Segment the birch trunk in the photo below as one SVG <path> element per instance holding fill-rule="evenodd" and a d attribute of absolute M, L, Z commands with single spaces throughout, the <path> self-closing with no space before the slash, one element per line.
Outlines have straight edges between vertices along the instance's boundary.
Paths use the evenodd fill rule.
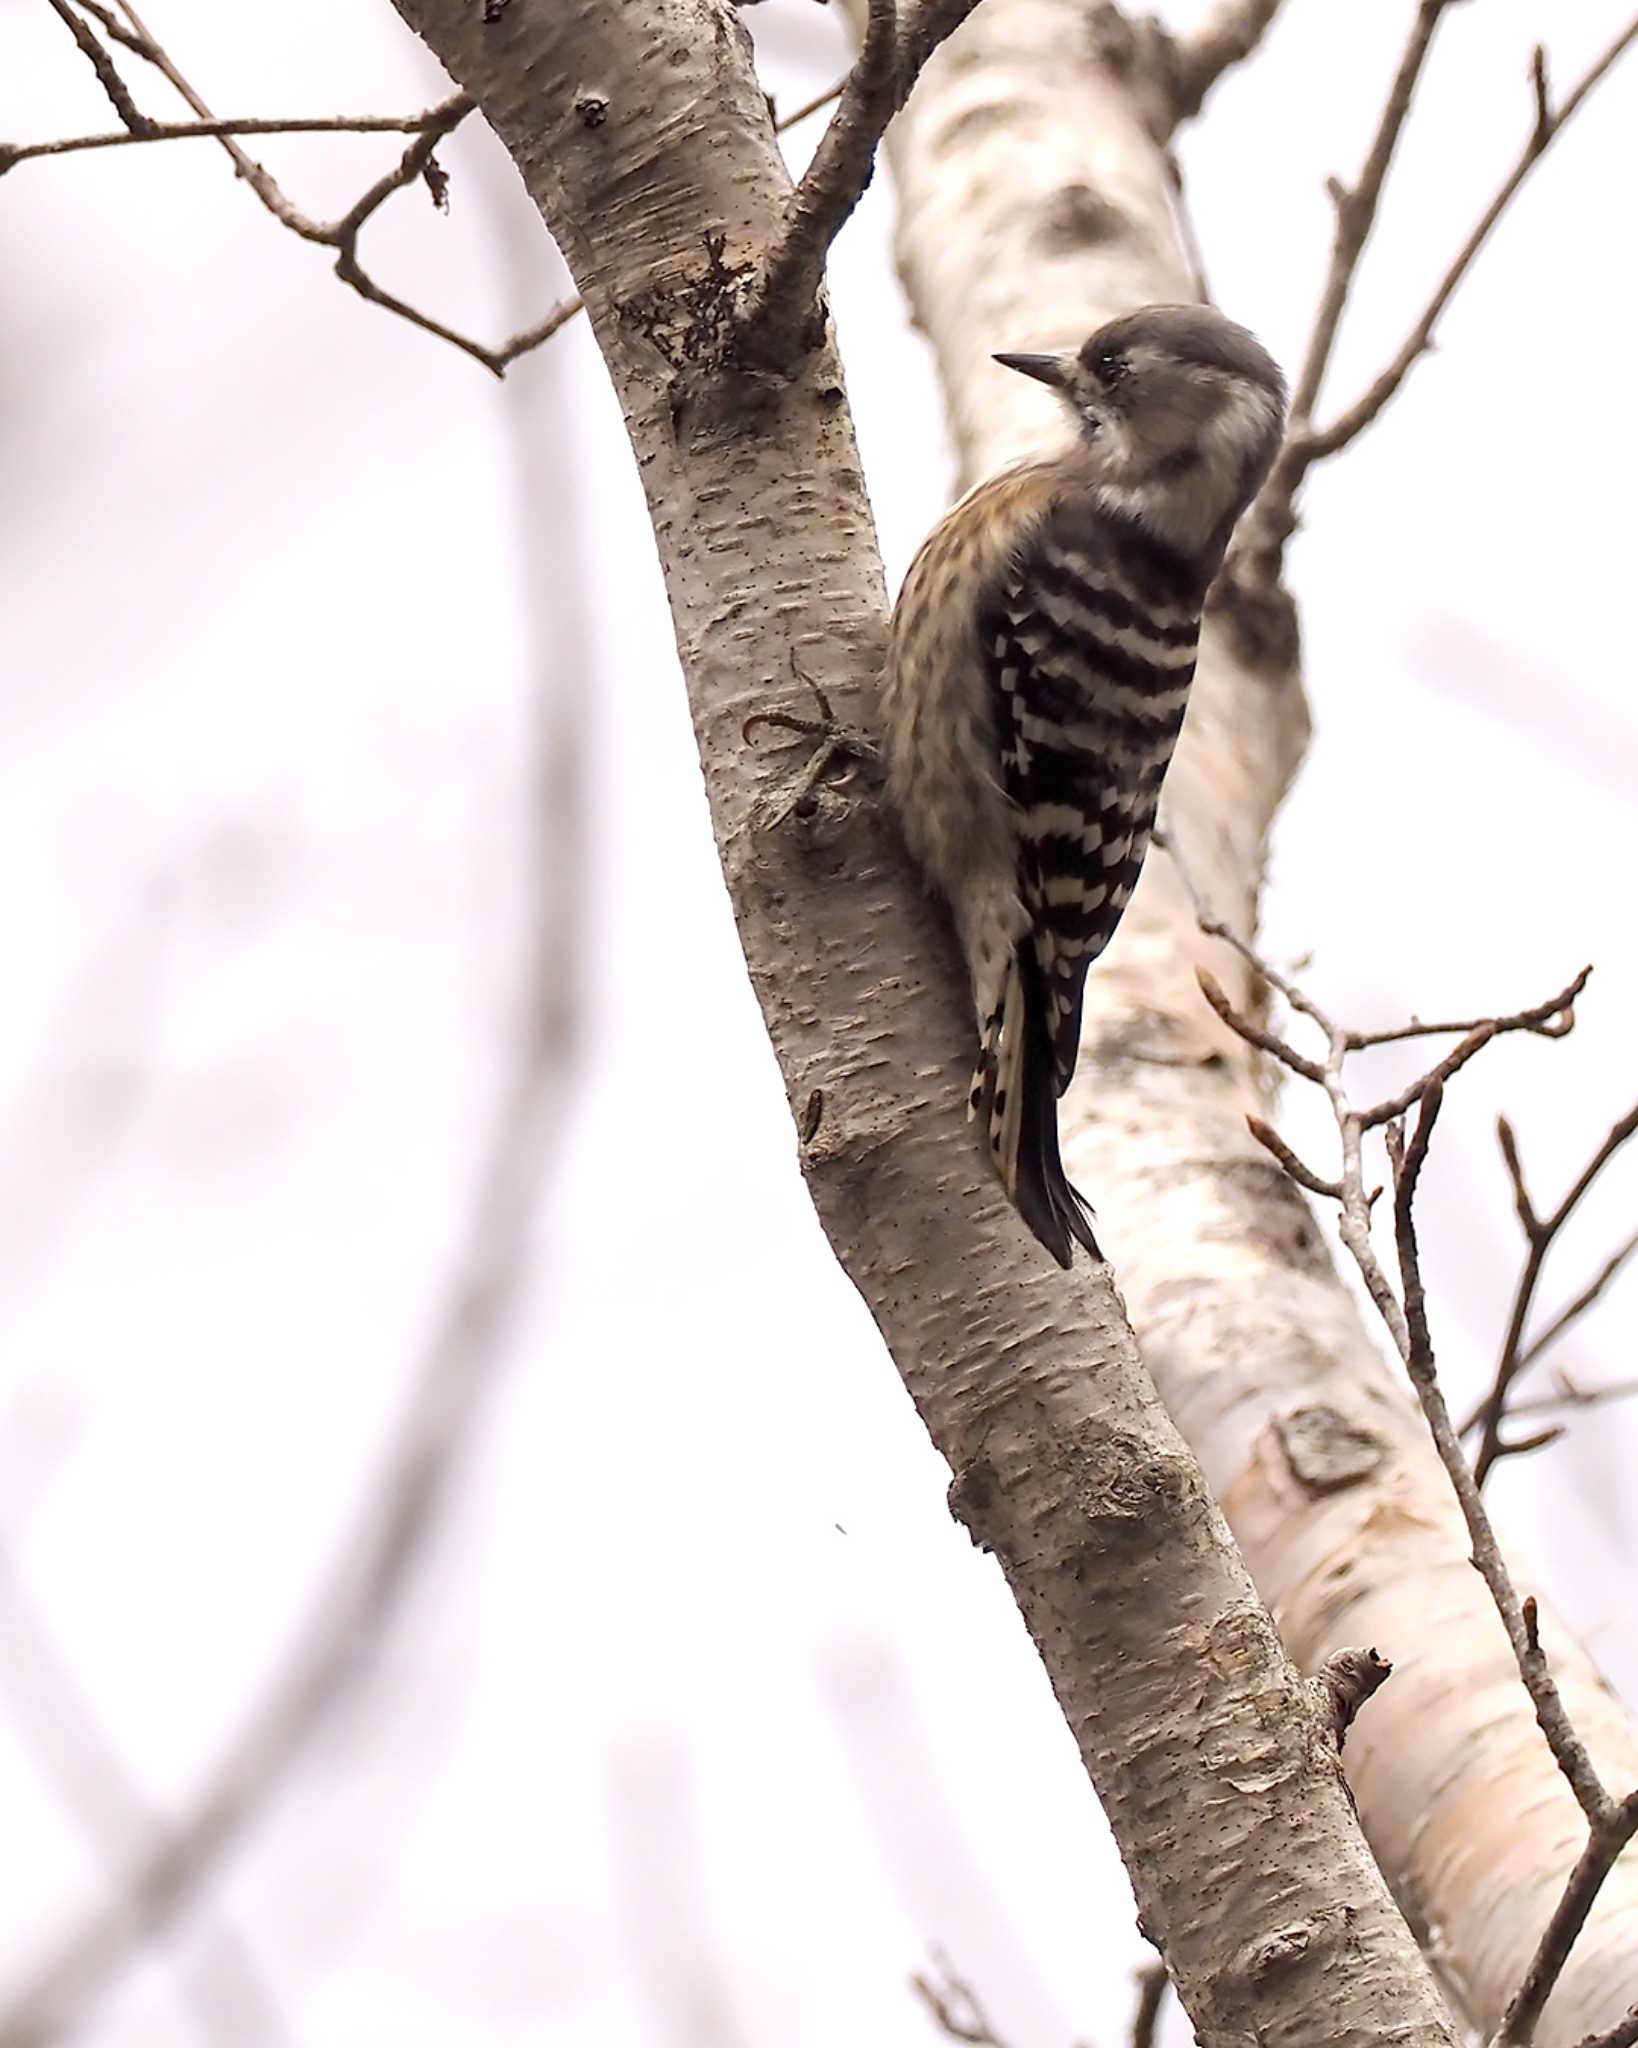
<path fill-rule="evenodd" d="M 1239 958 L 1203 936 L 1169 861 L 1154 855 L 1114 945 L 1088 981 L 1081 1063 L 1065 1115 L 1067 1166 L 1093 1199 L 1148 1365 L 1166 1405 L 1200 1459 L 1292 1655 L 1309 1671 L 1342 1644 L 1375 1644 L 1396 1670 L 1349 1737 L 1347 1766 L 1370 1842 L 1400 1901 L 1473 2026 L 1495 2031 L 1585 1839 L 1585 1824 L 1539 1733 L 1490 1596 L 1469 1563 L 1465 1526 L 1419 1414 L 1342 1286 L 1305 1201 L 1245 1129 L 1246 1110 L 1266 1111 L 1267 1077 L 1203 1004 L 1194 969 L 1207 964 L 1243 1011 L 1256 1005 Z M 936 349 L 967 479 L 982 475 L 1056 431 L 1049 403 L 991 368 L 987 352 L 1059 346 L 1133 304 L 1195 295 L 1173 222 L 1169 168 L 1143 117 L 1164 97 L 1159 84 L 1099 58 L 1082 0 L 991 0 L 933 59 L 888 140 L 900 198 L 900 263 L 916 314 Z M 1254 929 L 1266 831 L 1308 737 L 1293 630 L 1275 599 L 1208 629 L 1185 733 L 1165 791 L 1164 820 L 1214 911 L 1246 932 Z M 1638 1853 L 1630 1850 L 1611 1875 L 1542 2018 L 1540 2048 L 1561 2048 L 1621 2017 L 1638 1988 Z M 1638 1736 L 1585 1655 L 1546 1614 L 1541 1633 L 1571 1715 L 1617 1795 L 1638 1781 Z"/>
<path fill-rule="evenodd" d="M 1126 1858 L 1141 1908 L 1204 2043 L 1451 2043 L 1450 2020 L 1353 1823 L 1330 1753 L 1195 1465 L 1154 1396 L 1106 1270 L 1066 1280 L 997 1197 L 963 1114 L 972 1033 L 958 963 L 874 803 L 821 785 L 808 809 L 772 822 L 767 758 L 742 737 L 748 712 L 813 707 L 792 666 L 823 684 L 841 717 L 867 721 L 885 621 L 881 576 L 838 363 L 823 340 L 781 374 L 734 369 L 733 316 L 778 234 L 788 187 L 741 25 L 726 0 L 510 0 L 491 23 L 474 0 L 396 0 L 505 142 L 576 275 L 622 404 L 653 517 L 718 838 L 747 958 L 794 1106 L 807 1182 L 838 1256 L 866 1300 L 954 1478 L 956 1510 L 1004 1567 Z M 675 1109 L 677 1147 L 708 1140 L 710 1104 L 682 1101 Z"/>

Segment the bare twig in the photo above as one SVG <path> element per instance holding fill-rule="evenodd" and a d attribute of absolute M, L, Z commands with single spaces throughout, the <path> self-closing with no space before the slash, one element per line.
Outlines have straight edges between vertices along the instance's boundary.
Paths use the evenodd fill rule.
<path fill-rule="evenodd" d="M 1528 1243 L 1525 1262 L 1517 1284 L 1492 1387 L 1468 1427 L 1477 1426 L 1483 1431 L 1475 1465 L 1476 1482 L 1482 1485 L 1497 1461 L 1519 1447 L 1504 1443 L 1501 1434 L 1511 1388 L 1533 1358 L 1594 1301 L 1638 1245 L 1638 1236 L 1628 1240 L 1612 1257 L 1589 1287 L 1559 1315 L 1533 1346 L 1525 1347 L 1524 1334 L 1545 1262 L 1553 1244 L 1611 1157 L 1638 1132 L 1637 1105 L 1616 1121 L 1558 1206 L 1545 1218 L 1538 1217 L 1527 1188 L 1514 1134 L 1505 1119 L 1499 1120 L 1498 1135 L 1515 1194 L 1515 1207 Z"/>
<path fill-rule="evenodd" d="M 1613 1801 L 1604 1819 L 1590 1826 L 1588 1839 L 1499 2030 L 1495 2048 L 1523 2048 L 1531 2039 L 1543 2006 L 1557 1981 L 1603 1883 L 1619 1855 L 1638 1832 L 1638 1790 L 1616 1805 Z"/>
<path fill-rule="evenodd" d="M 1238 553 L 1264 581 L 1276 574 L 1284 544 L 1295 527 L 1294 500 L 1312 464 L 1345 448 L 1383 412 L 1417 362 L 1432 348 L 1436 326 L 1484 245 L 1534 167 L 1588 97 L 1638 38 L 1638 18 L 1615 38 L 1556 109 L 1551 104 L 1544 53 L 1538 46 L 1531 60 L 1533 123 L 1520 155 L 1447 270 L 1397 355 L 1358 399 L 1321 430 L 1311 420 L 1363 247 L 1375 218 L 1385 175 L 1445 0 L 1423 0 L 1363 173 L 1353 190 L 1332 186 L 1338 216 L 1331 265 L 1305 362 L 1293 396 L 1290 433 L 1280 457 L 1247 523 Z"/>
<path fill-rule="evenodd" d="M 114 1748 L 95 1708 L 7 1555 L 0 1552 L 0 1640 L 4 1646 L 4 1686 L 7 1705 L 39 1769 L 82 1830 L 94 1856 L 114 1866 L 132 1854 L 134 1843 L 156 1840 L 164 1827 Z M 185 1957 L 176 1958 L 182 1988 L 208 2041 L 233 2042 L 236 2048 L 288 2048 L 289 2038 L 273 1987 L 266 1980 L 254 1953 L 216 1899 L 199 1913 Z"/>
<path fill-rule="evenodd" d="M 1334 182 L 1331 191 L 1336 216 L 1330 265 L 1304 359 L 1292 391 L 1291 417 L 1294 428 L 1308 425 L 1317 402 L 1363 250 L 1374 225 L 1386 179 L 1438 25 L 1451 0 L 1421 0 L 1361 173 L 1351 190 Z"/>
<path fill-rule="evenodd" d="M 1575 2048 L 1638 2048 L 1638 2004 L 1634 2004 L 1622 2021 L 1609 2031 L 1584 2037 Z"/>
<path fill-rule="evenodd" d="M 427 315 L 377 284 L 358 258 L 361 229 L 389 196 L 420 179 L 435 180 L 434 147 L 471 112 L 471 98 L 461 92 L 419 115 L 219 120 L 126 0 L 118 0 L 124 19 L 97 0 L 78 0 L 109 35 L 156 67 L 199 118 L 191 122 L 154 123 L 139 113 L 95 36 L 63 0 L 50 0 L 93 63 L 126 123 L 127 129 L 18 145 L 0 142 L 0 176 L 27 160 L 151 142 L 208 139 L 220 142 L 240 176 L 274 218 L 302 239 L 336 250 L 336 275 L 360 296 L 465 353 L 500 377 L 515 360 L 544 344 L 584 308 L 579 297 L 570 297 L 496 347 L 484 344 Z M 413 134 L 416 138 L 395 170 L 376 182 L 345 215 L 332 222 L 318 222 L 296 207 L 265 167 L 237 144 L 238 136 L 344 132 Z M 775 122 L 775 132 L 783 134 L 846 93 L 851 77 L 810 98 Z"/>
<path fill-rule="evenodd" d="M 1175 41 L 1171 69 L 1174 124 L 1195 116 L 1209 92 L 1227 71 L 1253 55 L 1279 11 L 1282 0 L 1222 0 L 1215 13 L 1192 36 Z"/>
<path fill-rule="evenodd" d="M 1422 1097 L 1434 1081 L 1442 1086 L 1496 1037 L 1519 1032 L 1552 1038 L 1565 1037 L 1574 1025 L 1574 1004 L 1593 971 L 1589 965 L 1578 972 L 1569 984 L 1545 1002 L 1511 1014 L 1483 1020 L 1420 1081 L 1360 1113 L 1365 1128 L 1381 1126 L 1401 1116 Z M 1341 1050 L 1349 1050 L 1345 1033 Z"/>
<path fill-rule="evenodd" d="M 1361 397 L 1321 431 L 1308 433 L 1300 457 L 1303 472 L 1315 461 L 1343 449 L 1380 415 L 1418 360 L 1431 349 L 1436 325 L 1484 244 L 1531 171 L 1589 95 L 1638 38 L 1638 19 L 1634 19 L 1599 57 L 1555 112 L 1548 101 L 1544 53 L 1539 46 L 1533 54 L 1532 71 L 1536 120 L 1519 159 L 1440 282 L 1398 354 Z"/>
<path fill-rule="evenodd" d="M 1207 1002 L 1219 1018 L 1247 1042 L 1274 1058 L 1304 1079 L 1323 1085 L 1325 1077 L 1321 1067 L 1297 1051 L 1274 1033 L 1236 1012 L 1221 985 L 1205 969 L 1197 969 L 1197 981 Z"/>
<path fill-rule="evenodd" d="M 1585 1314 L 1638 1250 L 1638 1230 L 1622 1245 L 1618 1245 L 1572 1302 L 1559 1311 L 1539 1337 L 1532 1337 L 1519 1356 L 1519 1372 L 1532 1365 L 1560 1339 L 1568 1327 Z"/>
<path fill-rule="evenodd" d="M 774 128 L 776 134 L 785 134 L 840 98 L 847 82 L 843 79 L 803 102 L 788 112 L 775 115 Z"/>
<path fill-rule="evenodd" d="M 141 131 L 115 130 L 26 144 L 0 144 L 0 176 L 22 162 L 40 158 L 157 142 L 295 133 L 413 133 L 421 130 L 429 116 L 423 114 L 411 116 L 370 116 L 283 118 L 244 117 L 231 119 L 165 123 L 149 121 Z"/>
<path fill-rule="evenodd" d="M 839 91 L 839 105 L 810 164 L 790 197 L 778 245 L 767 256 L 757 288 L 741 321 L 735 349 L 741 361 L 780 372 L 816 342 L 823 328 L 819 296 L 828 249 L 869 186 L 879 141 L 930 55 L 964 20 L 978 0 L 922 0 L 911 20 L 901 23 L 898 0 L 867 0 L 866 27 L 858 59 Z"/>
<path fill-rule="evenodd" d="M 101 0 L 75 0 L 80 12 L 95 17 L 107 35 L 146 59 L 153 61 L 154 46 L 148 38 L 132 29 Z"/>
<path fill-rule="evenodd" d="M 1308 1192 L 1322 1198 L 1341 1200 L 1343 1192 L 1339 1181 L 1322 1179 L 1299 1158 L 1278 1132 L 1259 1117 L 1248 1114 L 1246 1121 L 1252 1137 L 1273 1155 L 1289 1176 Z M 1234 1020 L 1231 1026 L 1244 1035 L 1241 1025 L 1243 1020 Z"/>
<path fill-rule="evenodd" d="M 137 140 L 146 136 L 150 125 L 146 116 L 141 113 L 108 53 L 85 23 L 64 0 L 48 0 L 93 68 L 99 82 L 129 134 Z"/>
<path fill-rule="evenodd" d="M 1547 1413 L 1565 1409 L 1577 1409 L 1598 1406 L 1638 1396 L 1638 1378 L 1630 1378 L 1584 1388 L 1572 1384 L 1562 1375 L 1557 1375 L 1561 1382 L 1554 1393 L 1509 1403 L 1508 1413 L 1513 1416 Z M 1476 1411 L 1463 1427 L 1464 1435 L 1477 1425 L 1481 1411 Z"/>
<path fill-rule="evenodd" d="M 167 124 L 172 133 L 133 132 L 132 140 L 186 139 L 203 132 L 219 142 L 240 176 L 279 223 L 304 240 L 336 251 L 336 274 L 359 295 L 474 358 L 499 377 L 515 357 L 556 331 L 570 316 L 574 306 L 556 308 L 541 325 L 495 349 L 463 335 L 378 286 L 358 258 L 358 240 L 364 225 L 392 194 L 431 174 L 435 148 L 473 110 L 470 96 L 459 92 L 418 116 L 381 122 L 382 128 L 415 135 L 396 168 L 375 182 L 343 216 L 332 222 L 317 222 L 294 204 L 263 165 L 242 148 L 235 137 L 244 124 L 220 121 L 127 0 L 118 0 L 123 29 L 115 15 L 98 5 L 94 12 L 105 28 L 157 69 L 197 116 L 196 124 Z M 67 145 L 0 146 L 0 173 L 30 155 L 64 153 L 65 148 L 109 146 L 100 138 L 72 138 Z M 96 43 L 88 27 L 77 21 L 78 34 Z M 67 17 L 66 0 L 51 0 Z M 273 128 L 249 128 L 243 132 L 280 132 Z"/>
<path fill-rule="evenodd" d="M 1138 1997 L 1130 2033 L 1131 2048 L 1153 2048 L 1159 2019 L 1171 1983 L 1164 1962 L 1158 1960 L 1144 1966 L 1136 1974 Z"/>
<path fill-rule="evenodd" d="M 914 1972 L 910 1981 L 935 2022 L 948 2038 L 980 2048 L 1006 2048 L 1000 2037 L 996 2035 L 974 1990 L 955 1970 L 942 1951 L 933 1950 L 930 1973 Z"/>
<path fill-rule="evenodd" d="M 1363 251 L 1377 216 L 1384 184 L 1440 19 L 1450 0 L 1421 0 L 1359 178 L 1351 189 L 1334 178 L 1328 187 L 1335 214 L 1331 259 L 1305 356 L 1293 388 L 1286 444 L 1243 527 L 1235 553 L 1238 564 L 1250 563 L 1256 582 L 1270 585 L 1277 579 L 1284 546 L 1296 526 L 1295 498 L 1308 466 L 1302 453 L 1310 437 L 1311 421 Z"/>

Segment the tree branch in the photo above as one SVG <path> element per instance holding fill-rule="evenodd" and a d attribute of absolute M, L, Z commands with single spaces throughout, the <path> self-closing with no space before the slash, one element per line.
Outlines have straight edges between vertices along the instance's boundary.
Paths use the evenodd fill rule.
<path fill-rule="evenodd" d="M 933 1951 L 931 1971 L 914 1973 L 910 1982 L 941 2032 L 949 2039 L 978 2048 L 1007 2048 L 995 2031 L 972 1985 L 957 1974 L 947 1957 L 937 1950 Z"/>
<path fill-rule="evenodd" d="M 207 138 L 221 142 L 241 177 L 275 219 L 301 239 L 337 250 L 336 275 L 360 296 L 466 354 L 500 377 L 516 359 L 544 344 L 584 308 L 580 297 L 570 297 L 498 346 L 487 345 L 458 332 L 379 286 L 360 262 L 357 244 L 362 227 L 386 199 L 418 178 L 429 180 L 437 205 L 444 206 L 442 183 L 434 182 L 433 147 L 471 111 L 471 99 L 459 93 L 420 115 L 218 120 L 126 0 L 118 0 L 129 21 L 123 21 L 98 0 L 78 0 L 109 35 L 156 67 L 200 118 L 190 123 L 154 123 L 139 113 L 96 37 L 62 0 L 50 0 L 94 64 L 127 122 L 127 129 L 20 145 L 0 143 L 0 176 L 27 160 L 143 143 Z M 396 169 L 378 181 L 338 220 L 322 224 L 298 209 L 263 165 L 237 146 L 237 136 L 301 133 L 409 133 L 418 137 Z M 814 96 L 774 122 L 775 133 L 785 133 L 842 96 L 859 74 L 858 67 L 849 78 Z M 827 189 L 841 190 L 843 170 L 827 181 Z M 858 146 L 860 114 L 855 112 L 853 148 Z M 821 268 L 829 237 L 817 252 Z"/>
<path fill-rule="evenodd" d="M 1634 2003 L 1623 2021 L 1607 2032 L 1585 2036 L 1576 2048 L 1634 2048 L 1638 2041 L 1638 2003 Z"/>
<path fill-rule="evenodd" d="M 1344 449 L 1381 414 L 1419 359 L 1431 349 L 1436 325 L 1499 220 L 1531 172 L 1594 89 L 1638 38 L 1637 18 L 1612 42 L 1555 112 L 1548 104 L 1544 53 L 1539 45 L 1533 54 L 1532 73 L 1537 117 L 1520 157 L 1445 274 L 1397 355 L 1365 392 L 1323 430 L 1307 432 L 1295 451 L 1299 477 L 1316 461 Z"/>
<path fill-rule="evenodd" d="M 1634 1791 L 1590 1827 L 1586 1844 L 1507 2013 L 1495 2048 L 1527 2048 L 1546 2002 L 1558 1980 L 1595 1901 L 1618 1856 L 1638 1832 L 1638 1791 Z M 1618 2038 L 1624 2030 L 1619 2026 L 1608 2039 Z"/>
<path fill-rule="evenodd" d="M 1341 451 L 1381 415 L 1417 362 L 1431 349 L 1437 324 L 1487 240 L 1534 167 L 1604 77 L 1638 38 L 1638 18 L 1620 32 L 1556 110 L 1551 106 L 1544 51 L 1538 45 L 1531 59 L 1534 122 L 1519 158 L 1447 270 L 1399 352 L 1361 396 L 1323 429 L 1314 428 L 1312 416 L 1361 254 L 1377 213 L 1383 182 L 1440 14 L 1452 0 L 1423 0 L 1363 173 L 1354 191 L 1332 185 L 1337 221 L 1331 266 L 1305 362 L 1294 393 L 1287 442 L 1242 533 L 1238 553 L 1258 577 L 1271 577 L 1296 523 L 1294 502 L 1310 468 L 1319 460 Z"/>
<path fill-rule="evenodd" d="M 1547 1001 L 1524 1010 L 1480 1021 L 1457 1046 L 1416 1083 L 1360 1113 L 1362 1126 L 1368 1129 L 1391 1123 L 1422 1099 L 1433 1084 L 1443 1085 L 1496 1037 L 1521 1032 L 1549 1038 L 1566 1037 L 1574 1025 L 1574 1006 L 1593 969 L 1585 967 L 1562 989 Z M 1348 1051 L 1347 1033 L 1343 1035 L 1342 1051 Z"/>
<path fill-rule="evenodd" d="M 1253 55 L 1278 13 L 1283 0 L 1221 0 L 1216 12 L 1190 37 L 1174 39 L 1171 63 L 1174 125 L 1196 116 L 1210 91 L 1228 71 Z"/>
<path fill-rule="evenodd" d="M 1171 1983 L 1164 1962 L 1156 1960 L 1137 1972 L 1138 1997 L 1130 2032 L 1130 2048 L 1154 2048 L 1159 2021 Z"/>
<path fill-rule="evenodd" d="M 840 90 L 840 103 L 813 158 L 788 201 L 780 237 L 764 261 L 757 291 L 745 313 L 736 342 L 736 355 L 751 365 L 786 373 L 799 355 L 817 346 L 822 330 L 819 296 L 829 248 L 870 184 L 879 141 L 934 48 L 960 24 L 977 0 L 923 0 L 914 19 L 901 30 L 897 0 L 868 0 L 865 31 L 856 63 Z"/>
<path fill-rule="evenodd" d="M 1440 20 L 1452 0 L 1420 0 L 1361 173 L 1351 189 L 1333 177 L 1327 187 L 1335 213 L 1331 258 L 1304 358 L 1293 385 L 1286 444 L 1253 509 L 1242 524 L 1236 552 L 1241 562 L 1250 565 L 1257 580 L 1270 581 L 1277 575 L 1284 545 L 1295 528 L 1294 500 L 1307 466 L 1302 452 L 1363 252 L 1376 220 L 1387 176 Z"/>
<path fill-rule="evenodd" d="M 0 176 L 17 165 L 33 159 L 156 142 L 295 133 L 419 133 L 429 117 L 423 114 L 403 117 L 378 116 L 316 117 L 287 119 L 252 117 L 172 123 L 149 122 L 139 131 L 117 130 L 19 145 L 0 143 Z"/>
<path fill-rule="evenodd" d="M 133 139 L 145 139 L 150 127 L 147 117 L 141 113 L 113 62 L 90 29 L 64 0 L 47 0 L 68 29 L 91 65 L 105 93 Z"/>
<path fill-rule="evenodd" d="M 301 239 L 336 251 L 336 275 L 363 298 L 458 349 L 500 377 L 513 360 L 552 337 L 578 309 L 578 300 L 553 308 L 541 321 L 494 348 L 462 334 L 379 286 L 358 258 L 360 231 L 389 196 L 420 180 L 427 180 L 436 204 L 443 205 L 443 183 L 434 159 L 435 146 L 471 112 L 472 100 L 460 92 L 420 115 L 356 123 L 343 120 L 281 123 L 225 122 L 217 118 L 128 0 L 117 0 L 123 20 L 92 0 L 83 0 L 108 32 L 158 70 L 198 117 L 196 123 L 153 126 L 130 106 L 131 141 L 156 141 L 208 136 L 218 141 L 267 212 Z M 331 128 L 412 132 L 415 138 L 394 170 L 381 177 L 337 221 L 315 221 L 292 202 L 265 167 L 238 145 L 236 134 Z M 0 145 L 0 175 L 29 157 L 111 146 L 125 137 L 87 137 L 54 144 Z M 107 70 L 113 69 L 90 30 L 68 11 L 67 0 L 50 1 L 74 28 L 82 47 L 94 47 Z"/>
<path fill-rule="evenodd" d="M 1512 1386 L 1534 1357 L 1595 1300 L 1638 1245 L 1637 1234 L 1611 1257 L 1593 1283 L 1557 1317 L 1535 1344 L 1525 1347 L 1524 1334 L 1549 1250 L 1610 1158 L 1638 1132 L 1637 1106 L 1618 1119 L 1555 1210 L 1545 1219 L 1538 1217 L 1530 1197 L 1512 1130 L 1504 1118 L 1498 1122 L 1502 1148 L 1515 1193 L 1515 1207 L 1526 1237 L 1526 1258 L 1515 1291 L 1492 1387 L 1473 1417 L 1463 1425 L 1463 1434 L 1476 1425 L 1483 1432 L 1475 1463 L 1475 1480 L 1481 1487 L 1498 1460 L 1510 1453 L 1501 1433 Z"/>
<path fill-rule="evenodd" d="M 869 185 L 880 138 L 901 101 L 899 30 L 896 0 L 869 0 L 867 23 L 859 55 L 843 87 L 840 102 L 807 169 L 789 199 L 781 238 L 766 260 L 759 291 L 746 316 L 737 350 L 747 361 L 783 369 L 799 348 L 816 346 L 819 292 L 829 247 Z"/>

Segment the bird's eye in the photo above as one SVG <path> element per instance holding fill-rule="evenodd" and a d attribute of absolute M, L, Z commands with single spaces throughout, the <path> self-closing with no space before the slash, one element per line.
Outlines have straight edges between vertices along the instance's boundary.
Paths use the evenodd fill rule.
<path fill-rule="evenodd" d="M 1097 357 L 1094 367 L 1106 388 L 1112 388 L 1124 380 L 1130 373 L 1130 362 L 1121 355 L 1106 351 Z"/>

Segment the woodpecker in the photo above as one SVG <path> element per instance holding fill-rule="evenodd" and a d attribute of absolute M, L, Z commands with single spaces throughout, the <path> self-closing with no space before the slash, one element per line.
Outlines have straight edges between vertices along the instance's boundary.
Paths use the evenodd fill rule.
<path fill-rule="evenodd" d="M 911 852 L 949 903 L 970 973 L 981 1045 L 968 1114 L 985 1113 L 993 1164 L 1009 1197 L 1040 1242 L 1067 1268 L 1076 1242 L 1099 1258 L 1088 1205 L 1064 1175 L 1055 1109 L 1076 1068 L 1085 974 L 1115 932 L 1145 860 L 1160 790 L 1186 710 L 1204 602 L 1237 521 L 1266 477 L 1282 437 L 1286 398 L 1280 371 L 1253 335 L 1205 305 L 1153 305 L 1113 320 L 1067 353 L 996 355 L 995 362 L 1049 386 L 1070 414 L 1074 436 L 1062 452 L 1005 469 L 968 492 L 931 533 L 911 565 L 895 610 L 882 692 L 887 786 Z"/>

